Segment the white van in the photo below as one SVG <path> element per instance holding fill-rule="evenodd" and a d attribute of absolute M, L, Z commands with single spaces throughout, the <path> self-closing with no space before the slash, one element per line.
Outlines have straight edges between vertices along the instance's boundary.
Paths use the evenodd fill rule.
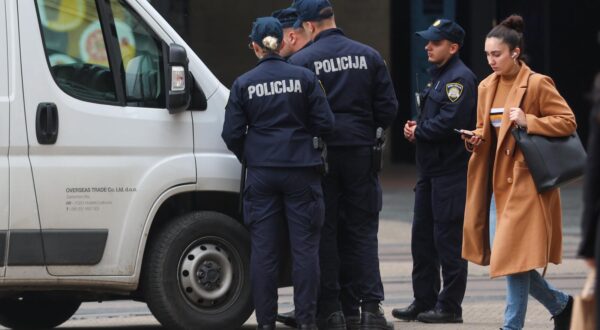
<path fill-rule="evenodd" d="M 82 302 L 118 299 L 133 299 L 147 302 L 154 315 L 167 329 L 226 329 L 240 327 L 252 312 L 249 272 L 249 235 L 239 220 L 238 207 L 240 164 L 226 148 L 220 137 L 228 91 L 168 24 L 146 0 L 1 0 L 0 8 L 0 325 L 16 328 L 45 328 L 57 326 L 70 318 Z"/>

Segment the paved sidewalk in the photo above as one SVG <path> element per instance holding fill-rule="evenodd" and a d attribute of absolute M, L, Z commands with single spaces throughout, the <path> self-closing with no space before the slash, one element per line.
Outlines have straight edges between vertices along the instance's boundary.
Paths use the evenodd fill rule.
<path fill-rule="evenodd" d="M 395 166 L 386 169 L 382 175 L 384 206 L 381 216 L 379 238 L 381 270 L 386 296 L 384 307 L 388 320 L 393 320 L 391 313 L 392 309 L 407 306 L 412 300 L 411 272 L 412 266 L 410 247 L 411 225 L 414 196 L 412 189 L 416 180 L 415 166 Z M 466 294 L 463 305 L 463 324 L 443 325 L 429 325 L 416 322 L 405 322 L 394 320 L 395 329 L 458 329 L 497 330 L 502 324 L 505 294 L 505 283 L 503 278 L 489 280 L 487 267 L 483 267 L 469 264 L 469 277 Z M 578 293 L 584 282 L 587 270 L 582 261 L 574 258 L 579 241 L 579 225 L 581 210 L 581 182 L 576 182 L 561 190 L 563 213 L 564 234 L 563 247 L 563 264 L 550 266 L 546 276 L 554 286 L 573 295 Z M 144 304 L 127 302 L 106 302 L 116 309 L 129 312 L 121 314 L 116 313 L 94 317 L 94 304 L 86 303 L 71 320 L 64 324 L 61 328 L 81 329 L 107 329 L 111 328 L 148 329 L 163 329 L 150 314 Z M 547 310 L 531 297 L 524 329 L 553 329 L 553 324 Z M 292 292 L 291 288 L 282 288 L 280 292 L 279 311 L 287 311 L 293 308 Z M 242 329 L 248 330 L 256 328 L 256 320 L 253 315 Z M 282 325 L 277 329 L 290 329 Z"/>
<path fill-rule="evenodd" d="M 469 264 L 469 280 L 463 306 L 463 324 L 443 325 L 434 325 L 394 320 L 395 329 L 498 329 L 502 324 L 505 294 L 504 279 L 489 279 L 487 267 L 483 267 Z M 410 223 L 394 220 L 381 220 L 380 237 L 380 253 L 381 269 L 386 295 L 384 309 L 389 320 L 393 320 L 391 313 L 392 309 L 408 305 L 412 300 L 411 274 L 412 264 L 410 253 Z M 552 284 L 558 288 L 566 291 L 570 294 L 577 294 L 582 286 L 586 275 L 586 268 L 582 261 L 566 256 L 560 266 L 551 265 L 548 270 L 547 277 Z M 552 329 L 553 324 L 548 313 L 541 304 L 531 298 L 529 304 L 526 321 L 526 329 Z M 280 289 L 279 309 L 286 312 L 293 306 L 291 288 Z M 574 255 L 579 239 L 576 235 L 566 235 L 564 239 L 565 256 Z M 246 324 L 256 324 L 252 319 Z M 279 329 L 287 329 L 282 325 Z"/>
<path fill-rule="evenodd" d="M 395 166 L 385 170 L 381 177 L 384 194 L 384 206 L 382 211 L 379 235 L 380 255 L 380 264 L 386 295 L 384 309 L 389 320 L 393 320 L 391 309 L 406 306 L 412 301 L 411 273 L 412 265 L 410 246 L 411 225 L 414 196 L 412 189 L 416 181 L 416 170 L 414 166 Z M 463 324 L 443 325 L 434 325 L 394 320 L 395 329 L 497 329 L 502 325 L 505 295 L 505 278 L 490 279 L 487 267 L 482 267 L 470 263 L 468 284 L 463 306 Z M 563 263 L 559 265 L 550 265 L 547 272 L 547 277 L 554 286 L 574 296 L 579 292 L 584 282 L 587 270 L 582 261 L 575 258 L 576 250 L 579 243 L 579 225 L 581 210 L 581 182 L 576 182 L 561 189 L 564 228 L 563 249 Z M 541 304 L 530 297 L 525 329 L 553 329 L 553 324 L 549 314 Z M 280 290 L 279 309 L 285 311 L 291 309 L 293 304 L 290 288 Z"/>

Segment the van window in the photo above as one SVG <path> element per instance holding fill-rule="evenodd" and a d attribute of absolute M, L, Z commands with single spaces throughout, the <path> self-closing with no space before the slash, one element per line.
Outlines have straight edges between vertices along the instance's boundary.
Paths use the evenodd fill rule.
<path fill-rule="evenodd" d="M 122 0 L 111 0 L 110 3 L 116 28 L 125 75 L 125 93 L 128 105 L 136 106 L 165 108 L 165 104 L 163 67 L 162 42 L 137 14 Z"/>
<path fill-rule="evenodd" d="M 57 83 L 66 93 L 81 99 L 100 102 L 117 102 L 113 74 L 108 59 L 106 44 L 102 31 L 95 0 L 66 1 L 58 0 L 36 0 L 46 54 L 52 73 Z"/>

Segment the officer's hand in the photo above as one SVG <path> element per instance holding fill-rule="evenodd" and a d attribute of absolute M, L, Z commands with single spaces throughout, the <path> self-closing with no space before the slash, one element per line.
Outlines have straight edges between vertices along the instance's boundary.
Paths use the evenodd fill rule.
<path fill-rule="evenodd" d="M 404 135 L 407 140 L 411 142 L 414 142 L 415 138 L 414 136 L 414 132 L 416 128 L 416 122 L 411 120 L 408 120 L 404 127 Z"/>
<path fill-rule="evenodd" d="M 510 120 L 514 122 L 521 127 L 525 128 L 527 127 L 527 123 L 525 114 L 522 109 L 518 108 L 514 107 L 516 108 L 510 108 L 510 111 L 509 116 Z"/>

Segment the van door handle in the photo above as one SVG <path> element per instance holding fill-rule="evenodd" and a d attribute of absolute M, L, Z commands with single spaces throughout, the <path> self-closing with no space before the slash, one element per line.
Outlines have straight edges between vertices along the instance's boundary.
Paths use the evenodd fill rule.
<path fill-rule="evenodd" d="M 36 119 L 36 134 L 38 142 L 39 143 L 44 145 L 53 144 L 56 142 L 58 134 L 59 120 L 57 108 L 56 104 L 52 103 L 40 103 L 37 108 Z"/>

